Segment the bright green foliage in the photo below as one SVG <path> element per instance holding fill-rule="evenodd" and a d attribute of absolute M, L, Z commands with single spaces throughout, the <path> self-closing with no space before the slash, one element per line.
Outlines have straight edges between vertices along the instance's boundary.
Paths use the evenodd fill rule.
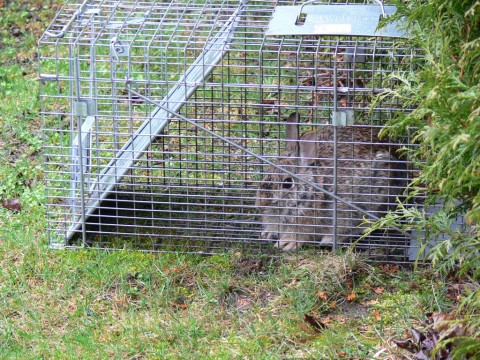
<path fill-rule="evenodd" d="M 422 49 L 425 58 L 420 59 L 409 77 L 399 79 L 402 86 L 393 92 L 407 108 L 417 108 L 409 114 L 401 114 L 389 123 L 383 132 L 393 137 L 402 136 L 412 132 L 419 147 L 406 151 L 422 171 L 409 187 L 409 194 L 427 194 L 426 205 L 441 205 L 442 209 L 428 218 L 420 211 L 409 206 L 407 201 L 372 227 L 377 228 L 388 224 L 416 230 L 426 235 L 426 242 L 433 239 L 437 245 L 429 251 L 429 258 L 437 268 L 443 272 L 455 271 L 464 276 L 471 276 L 477 288 L 464 300 L 462 309 L 474 332 L 473 336 L 480 336 L 480 292 L 477 287 L 480 276 L 480 69 L 480 2 L 472 0 L 411 0 L 397 2 L 398 10 L 397 17 L 406 17 L 412 37 L 412 46 Z M 480 341 L 466 337 L 456 348 L 456 358 L 471 353 L 480 354 Z M 453 228 L 452 224 L 457 215 L 465 215 L 467 228 L 463 230 Z"/>
<path fill-rule="evenodd" d="M 449 212 L 466 213 L 467 222 L 474 225 L 480 223 L 480 35 L 480 4 L 475 1 L 441 1 L 437 0 L 423 1 L 413 0 L 399 6 L 399 15 L 407 15 L 415 41 L 413 45 L 421 48 L 425 53 L 424 66 L 420 65 L 410 79 L 402 79 L 405 85 L 395 92 L 406 106 L 418 106 L 412 113 L 401 115 L 390 123 L 385 131 L 395 135 L 403 134 L 413 128 L 418 128 L 415 134 L 420 147 L 409 154 L 421 165 L 422 172 L 412 186 L 417 191 L 427 190 L 430 203 L 442 201 Z"/>
<path fill-rule="evenodd" d="M 409 228 L 419 227 L 434 238 L 443 233 L 455 237 L 455 231 L 451 232 L 449 220 L 460 214 L 464 214 L 470 231 L 462 234 L 464 240 L 468 238 L 474 243 L 478 241 L 480 218 L 480 40 L 480 3 L 476 1 L 411 0 L 405 3 L 399 2 L 399 11 L 397 16 L 405 16 L 409 22 L 409 27 L 412 34 L 412 46 L 422 48 L 424 55 L 409 77 L 399 79 L 403 85 L 393 92 L 406 107 L 417 107 L 414 111 L 408 114 L 399 114 L 397 118 L 390 122 L 384 132 L 391 136 L 402 136 L 413 130 L 415 140 L 419 146 L 408 150 L 409 155 L 421 169 L 420 175 L 412 183 L 409 190 L 411 195 L 419 193 L 428 193 L 426 205 L 442 204 L 444 209 L 429 220 L 421 221 L 422 214 L 402 205 L 395 214 L 385 221 L 410 219 Z M 436 249 L 445 255 L 459 243 L 452 239 L 452 247 L 442 244 Z M 440 254 L 432 253 L 435 261 Z"/>

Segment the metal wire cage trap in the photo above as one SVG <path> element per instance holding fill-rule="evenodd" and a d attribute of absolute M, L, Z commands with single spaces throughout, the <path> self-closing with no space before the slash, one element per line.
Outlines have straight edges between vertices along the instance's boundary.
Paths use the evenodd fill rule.
<path fill-rule="evenodd" d="M 290 250 L 279 232 L 286 231 L 296 244 L 309 243 L 332 247 L 350 244 L 359 238 L 362 216 L 377 218 L 393 205 L 407 182 L 415 175 L 411 162 L 395 155 L 400 144 L 378 139 L 378 131 L 401 107 L 388 96 L 377 99 L 377 95 L 396 86 L 393 74 L 410 73 L 416 53 L 396 40 L 402 34 L 392 26 L 377 31 L 378 19 L 395 11 L 394 7 L 375 4 L 329 4 L 312 2 L 302 5 L 292 1 L 222 0 L 135 1 L 131 0 L 67 1 L 40 40 L 39 57 L 50 246 L 57 248 L 89 246 L 98 248 L 213 253 L 236 247 L 267 251 L 275 246 Z M 406 233 L 386 231 L 368 237 L 357 244 L 373 259 L 407 261 L 415 256 L 418 245 Z M 277 212 L 266 217 L 261 189 L 269 191 L 267 198 L 274 198 L 276 192 L 291 190 L 292 199 L 267 205 Z M 315 149 L 307 166 L 300 161 L 305 143 L 312 143 Z M 285 207 L 296 209 L 286 222 Z M 297 141 L 288 136 L 288 127 L 297 133 Z M 284 164 L 285 158 L 297 160 L 294 166 Z M 286 155 L 288 147 L 297 147 L 297 153 Z M 279 231 L 288 220 L 296 225 Z M 301 170 L 309 165 L 313 172 Z M 271 180 L 281 174 L 282 181 Z M 413 146 L 407 138 L 403 145 Z M 323 227 L 315 223 L 322 218 Z"/>

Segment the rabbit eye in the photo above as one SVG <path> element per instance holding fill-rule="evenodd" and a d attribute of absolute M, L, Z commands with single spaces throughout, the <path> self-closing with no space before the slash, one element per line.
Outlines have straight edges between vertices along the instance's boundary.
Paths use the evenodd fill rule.
<path fill-rule="evenodd" d="M 282 187 L 285 189 L 292 189 L 294 186 L 294 180 L 290 177 L 283 180 Z"/>

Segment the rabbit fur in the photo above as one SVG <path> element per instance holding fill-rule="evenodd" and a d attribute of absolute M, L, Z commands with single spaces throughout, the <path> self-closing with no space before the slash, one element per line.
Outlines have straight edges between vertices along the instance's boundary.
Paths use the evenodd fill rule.
<path fill-rule="evenodd" d="M 275 246 L 285 251 L 297 250 L 303 243 L 315 241 L 330 245 L 333 241 L 333 212 L 334 204 L 332 198 L 308 184 L 276 169 L 272 166 L 268 166 L 258 189 L 256 197 L 256 205 L 262 217 L 262 239 L 275 242 Z M 337 195 L 365 210 L 380 216 L 403 190 L 399 180 L 398 172 L 401 168 L 399 160 L 392 155 L 388 144 L 382 143 L 378 139 L 378 130 L 372 127 L 362 126 L 337 127 Z M 310 131 L 298 136 L 299 115 L 294 113 L 288 117 L 286 132 L 286 148 L 276 164 L 310 182 L 334 193 L 333 181 L 334 130 L 332 125 L 326 125 L 317 130 Z M 337 242 L 346 242 L 350 236 L 360 232 L 357 226 L 361 223 L 364 214 L 341 201 L 337 201 Z"/>

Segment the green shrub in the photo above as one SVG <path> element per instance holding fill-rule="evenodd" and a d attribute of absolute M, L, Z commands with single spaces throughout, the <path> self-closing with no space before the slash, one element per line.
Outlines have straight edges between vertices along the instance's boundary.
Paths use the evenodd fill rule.
<path fill-rule="evenodd" d="M 407 108 L 416 108 L 413 112 L 399 115 L 383 130 L 384 134 L 394 137 L 413 132 L 418 147 L 406 150 L 420 170 L 419 176 L 410 185 L 407 191 L 409 195 L 426 194 L 426 205 L 440 205 L 441 210 L 429 217 L 417 209 L 408 206 L 408 199 L 395 210 L 373 225 L 373 229 L 383 226 L 397 226 L 423 233 L 425 245 L 432 241 L 436 244 L 427 254 L 437 271 L 448 273 L 455 271 L 461 276 L 469 277 L 474 282 L 474 290 L 464 298 L 458 312 L 463 315 L 473 330 L 472 338 L 466 338 L 457 345 L 454 359 L 469 354 L 480 354 L 480 305 L 480 291 L 477 284 L 480 279 L 480 73 L 480 2 L 461 0 L 416 0 L 398 1 L 396 18 L 402 17 L 407 20 L 409 30 L 412 36 L 409 40 L 413 47 L 421 49 L 424 55 L 410 75 L 399 79 L 402 86 L 392 92 Z M 456 216 L 465 216 L 465 229 L 455 229 L 452 225 Z"/>

